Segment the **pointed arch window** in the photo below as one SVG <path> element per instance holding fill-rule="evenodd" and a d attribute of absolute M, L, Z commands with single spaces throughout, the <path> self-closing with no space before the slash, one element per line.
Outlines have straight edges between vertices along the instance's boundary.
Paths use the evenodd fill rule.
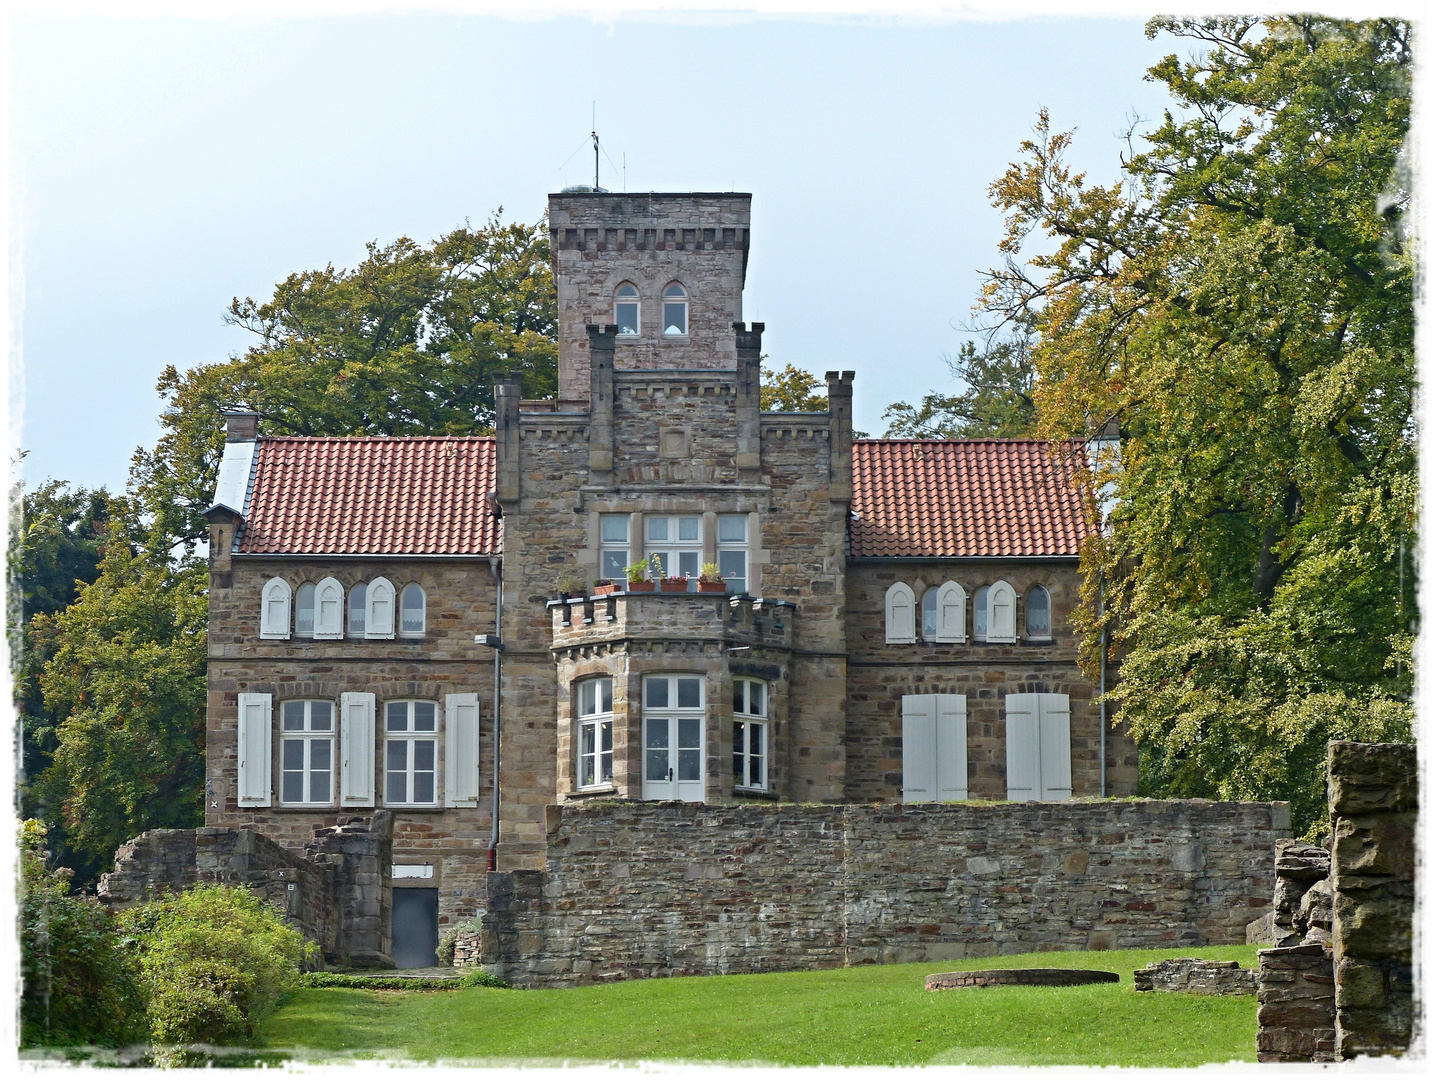
<path fill-rule="evenodd" d="M 986 641 L 993 643 L 1013 643 L 1017 640 L 1015 620 L 1015 593 L 1013 587 L 1007 582 L 999 581 L 989 587 L 988 598 L 988 619 Z"/>
<path fill-rule="evenodd" d="M 394 637 L 395 619 L 394 588 L 387 579 L 380 577 L 369 583 L 367 590 L 366 623 L 365 636 L 370 639 L 389 639 Z"/>
<path fill-rule="evenodd" d="M 1052 633 L 1051 607 L 1050 596 L 1046 588 L 1041 585 L 1035 585 L 1030 589 L 1026 601 L 1026 637 L 1033 639 L 1049 639 Z"/>
<path fill-rule="evenodd" d="M 276 577 L 268 581 L 263 588 L 261 595 L 261 622 L 260 637 L 264 639 L 289 639 L 290 633 L 291 588 L 284 579 Z"/>
<path fill-rule="evenodd" d="M 662 298 L 662 317 L 663 335 L 669 337 L 683 337 L 688 335 L 688 299 L 687 292 L 681 284 L 673 282 L 664 290 Z"/>
<path fill-rule="evenodd" d="M 962 642 L 966 641 L 965 619 L 966 595 L 962 587 L 957 582 L 949 581 L 940 586 L 936 594 L 936 626 L 935 641 L 940 642 Z"/>
<path fill-rule="evenodd" d="M 895 582 L 887 591 L 885 598 L 886 643 L 914 643 L 916 639 L 915 634 L 915 600 L 912 588 L 902 582 Z"/>
<path fill-rule="evenodd" d="M 631 282 L 623 282 L 617 289 L 615 294 L 614 319 L 620 335 L 640 336 L 640 297 L 637 289 Z"/>
<path fill-rule="evenodd" d="M 300 638 L 310 638 L 314 637 L 315 601 L 316 588 L 313 582 L 305 582 L 297 589 L 295 597 L 295 611 L 294 636 Z"/>
<path fill-rule="evenodd" d="M 361 638 L 365 636 L 366 625 L 367 587 L 365 583 L 360 582 L 354 585 L 349 593 L 348 604 L 348 635 L 352 638 Z"/>
<path fill-rule="evenodd" d="M 422 587 L 416 583 L 409 583 L 402 591 L 400 612 L 401 616 L 400 631 L 403 636 L 422 636 L 425 632 L 425 593 Z"/>
<path fill-rule="evenodd" d="M 316 639 L 336 640 L 343 638 L 344 592 L 343 586 L 334 578 L 328 577 L 319 582 L 315 588 L 314 628 L 313 635 Z"/>

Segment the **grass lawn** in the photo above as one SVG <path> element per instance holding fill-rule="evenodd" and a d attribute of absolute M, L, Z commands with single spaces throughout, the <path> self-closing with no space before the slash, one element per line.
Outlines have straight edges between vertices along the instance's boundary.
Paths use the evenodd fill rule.
<path fill-rule="evenodd" d="M 1226 946 L 1175 950 L 1039 953 L 939 963 L 862 967 L 824 971 L 632 981 L 576 989 L 416 991 L 304 990 L 265 1027 L 266 1056 L 311 1060 L 387 1058 L 434 1062 L 537 1063 L 652 1060 L 800 1065 L 915 1065 L 922 1064 L 1191 1066 L 1254 1058 L 1256 1000 L 1251 996 L 1215 997 L 1133 992 L 1132 971 L 1172 955 L 1237 960 L 1245 967 L 1256 966 L 1255 946 Z M 994 967 L 1082 967 L 1118 972 L 1120 983 L 1064 988 L 1008 987 L 925 992 L 924 976 L 933 972 Z"/>

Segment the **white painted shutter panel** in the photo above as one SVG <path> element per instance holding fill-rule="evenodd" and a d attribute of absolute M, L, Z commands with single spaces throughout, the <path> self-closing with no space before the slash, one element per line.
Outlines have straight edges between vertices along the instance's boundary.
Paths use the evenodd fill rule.
<path fill-rule="evenodd" d="M 903 786 L 902 801 L 909 803 L 932 801 L 935 797 L 936 753 L 935 695 L 906 695 L 902 699 Z"/>
<path fill-rule="evenodd" d="M 267 807 L 271 805 L 271 752 L 272 700 L 270 694 L 238 694 L 237 758 L 238 762 L 238 804 L 242 807 Z"/>
<path fill-rule="evenodd" d="M 375 803 L 375 744 L 376 736 L 375 723 L 376 699 L 373 693 L 344 692 L 341 696 L 341 737 L 342 741 L 341 778 L 341 805 L 345 807 L 373 807 Z"/>
<path fill-rule="evenodd" d="M 966 594 L 961 586 L 954 582 L 947 582 L 940 587 L 937 599 L 937 642 L 963 642 L 965 638 L 965 626 Z"/>
<path fill-rule="evenodd" d="M 914 600 L 913 591 L 903 583 L 897 582 L 886 591 L 886 643 L 913 643 L 915 639 Z"/>
<path fill-rule="evenodd" d="M 343 638 L 344 593 L 343 586 L 335 579 L 330 577 L 318 582 L 315 593 L 315 618 L 314 635 L 315 639 L 339 639 Z"/>
<path fill-rule="evenodd" d="M 1007 798 L 1011 800 L 1028 800 L 1041 798 L 1039 743 L 1039 694 L 1008 694 L 1005 701 L 1007 776 Z"/>
<path fill-rule="evenodd" d="M 1072 793 L 1069 697 L 1064 694 L 1040 694 L 1039 699 L 1039 733 L 1041 798 L 1045 800 L 1068 800 Z"/>
<path fill-rule="evenodd" d="M 989 607 L 989 616 L 987 640 L 991 642 L 1013 643 L 1016 639 L 1015 628 L 1015 594 L 1012 586 L 1004 582 L 998 582 L 990 588 L 988 597 Z"/>
<path fill-rule="evenodd" d="M 384 578 L 380 577 L 369 583 L 367 591 L 367 605 L 365 637 L 370 638 L 393 638 L 395 621 L 395 599 L 393 586 Z"/>
<path fill-rule="evenodd" d="M 477 806 L 479 781 L 479 707 L 477 694 L 454 694 L 446 696 L 446 745 L 445 778 L 446 806 Z"/>
<path fill-rule="evenodd" d="M 286 581 L 281 578 L 273 578 L 266 583 L 261 594 L 261 639 L 287 639 L 290 635 L 290 615 L 291 591 Z"/>
<path fill-rule="evenodd" d="M 964 695 L 935 694 L 936 716 L 935 732 L 936 752 L 936 783 L 935 800 L 942 802 L 968 799 L 966 700 Z"/>

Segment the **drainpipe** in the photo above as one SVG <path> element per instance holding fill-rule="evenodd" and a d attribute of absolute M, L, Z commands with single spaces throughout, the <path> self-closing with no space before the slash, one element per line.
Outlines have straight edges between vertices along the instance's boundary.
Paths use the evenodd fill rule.
<path fill-rule="evenodd" d="M 1099 704 L 1100 722 L 1100 797 L 1107 797 L 1106 784 L 1106 703 L 1104 697 L 1106 689 L 1107 639 L 1107 629 L 1104 623 L 1104 607 L 1102 571 L 1099 582 L 1099 614 L 1101 626 L 1100 643 L 1100 700 Z"/>
<path fill-rule="evenodd" d="M 493 743 L 493 758 L 492 827 L 487 853 L 487 868 L 489 872 L 497 870 L 497 845 L 499 840 L 500 808 L 500 717 L 502 650 L 501 636 L 502 630 L 502 572 L 500 559 L 495 556 L 489 558 L 489 567 L 496 583 L 495 635 L 478 635 L 475 640 L 480 644 L 489 645 L 494 652 Z"/>

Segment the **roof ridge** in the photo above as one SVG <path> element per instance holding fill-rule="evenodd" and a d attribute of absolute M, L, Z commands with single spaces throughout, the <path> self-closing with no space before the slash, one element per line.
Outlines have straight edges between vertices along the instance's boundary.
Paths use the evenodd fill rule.
<path fill-rule="evenodd" d="M 260 435 L 257 441 L 264 442 L 304 442 L 308 443 L 325 442 L 379 442 L 386 444 L 402 441 L 407 442 L 438 442 L 459 440 L 478 441 L 495 441 L 495 435 L 449 435 L 439 436 L 393 435 L 333 436 L 296 436 L 290 435 L 272 436 Z"/>

